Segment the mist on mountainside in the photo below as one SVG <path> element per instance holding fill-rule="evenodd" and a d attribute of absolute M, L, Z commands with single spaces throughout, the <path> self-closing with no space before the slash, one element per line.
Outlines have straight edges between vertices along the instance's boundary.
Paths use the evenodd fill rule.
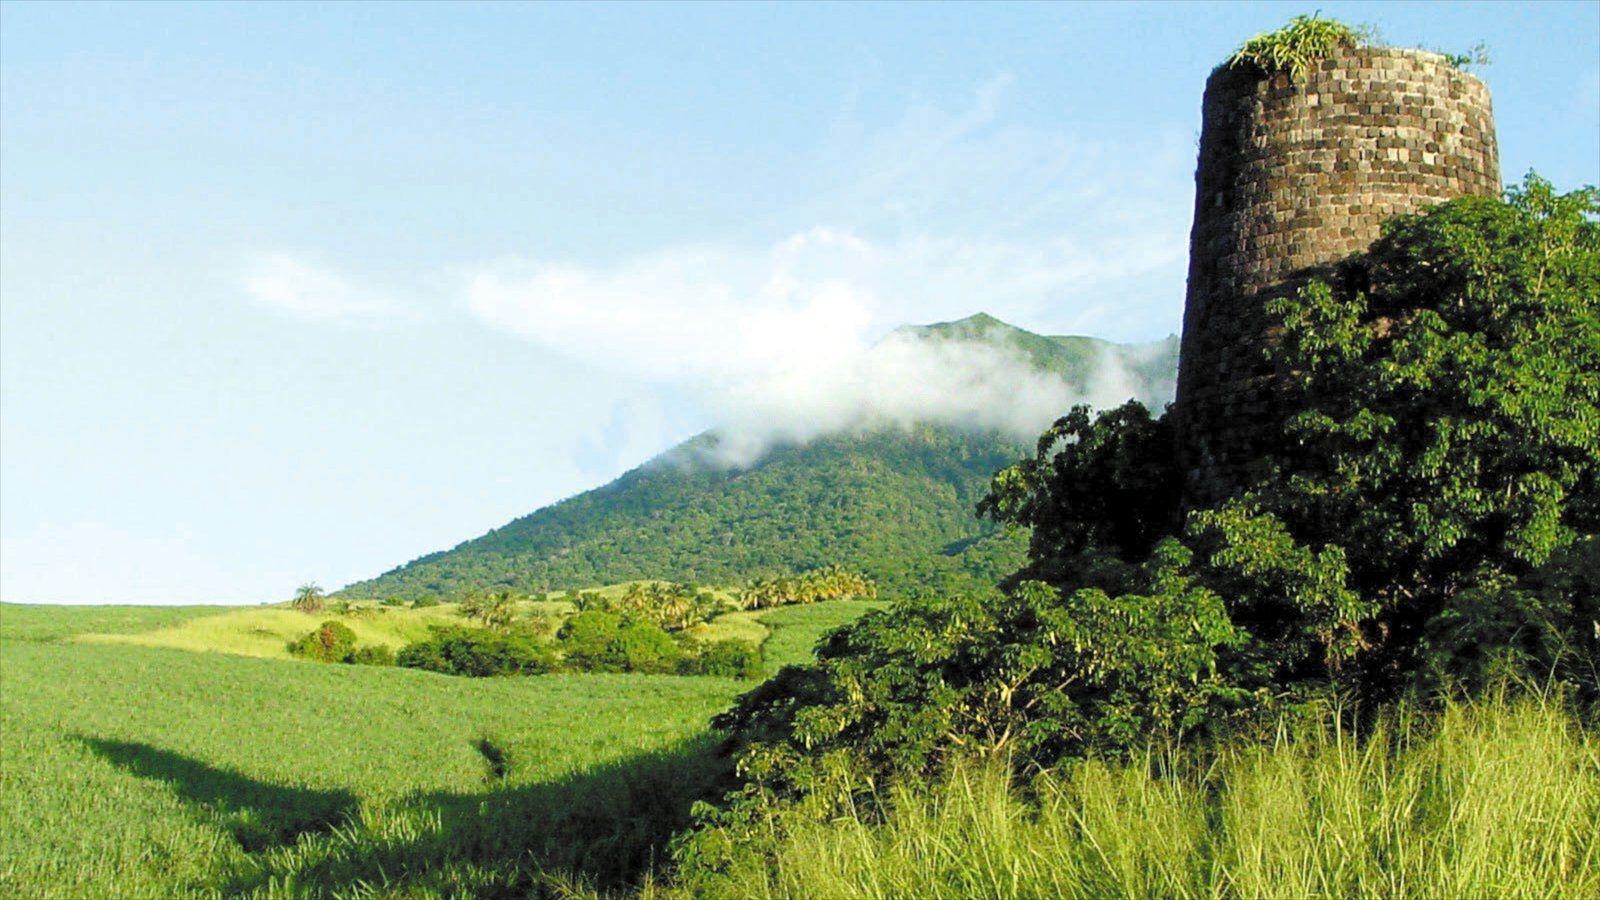
<path fill-rule="evenodd" d="M 831 367 L 783 369 L 719 388 L 712 397 L 720 415 L 711 462 L 742 468 L 756 461 L 773 446 L 803 444 L 824 435 L 929 425 L 992 433 L 1027 442 L 1073 405 L 1083 403 L 1102 409 L 1135 398 L 1158 410 L 1171 400 L 1173 388 L 1172 340 L 1138 345 L 1119 345 L 1090 338 L 1053 338 L 1033 334 L 981 313 L 955 322 L 899 328 L 866 350 L 841 357 Z"/>

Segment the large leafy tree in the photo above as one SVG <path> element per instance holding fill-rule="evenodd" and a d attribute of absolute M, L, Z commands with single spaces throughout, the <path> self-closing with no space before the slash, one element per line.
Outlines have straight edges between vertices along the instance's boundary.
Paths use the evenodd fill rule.
<path fill-rule="evenodd" d="M 1345 264 L 1338 277 L 1273 306 L 1282 336 L 1270 352 L 1284 380 L 1285 435 L 1263 482 L 1213 508 L 1184 509 L 1171 424 L 1132 405 L 1099 414 L 1076 409 L 1042 436 L 1034 456 L 1000 472 L 981 508 L 989 517 L 1031 529 L 1030 561 L 999 604 L 953 599 L 900 604 L 831 637 L 814 667 L 790 670 L 748 696 L 722 722 L 746 742 L 750 790 L 808 789 L 891 769 L 922 768 L 947 753 L 994 752 L 1023 764 L 1136 746 L 1161 731 L 1191 731 L 1342 688 L 1378 701 L 1411 687 L 1482 683 L 1493 659 L 1593 685 L 1600 496 L 1600 197 L 1591 189 L 1561 196 L 1532 176 L 1504 199 L 1467 198 L 1392 222 L 1370 252 Z"/>
<path fill-rule="evenodd" d="M 1267 351 L 1280 374 L 1284 432 L 1265 468 L 1273 474 L 1216 508 L 1183 510 L 1176 501 L 1176 473 L 1164 424 L 1126 406 L 1093 419 L 1078 409 L 1043 435 L 1036 456 L 999 473 L 982 508 L 996 519 L 1032 527 L 1031 562 L 1024 575 L 1048 580 L 1068 597 L 1085 586 L 1121 589 L 1120 568 L 1164 536 L 1178 536 L 1195 554 L 1184 572 L 1224 599 L 1228 620 L 1247 637 L 1216 651 L 1233 685 L 1283 696 L 1342 685 L 1368 700 L 1384 700 L 1409 687 L 1482 683 L 1494 661 L 1539 673 L 1593 671 L 1595 601 L 1587 576 L 1575 578 L 1600 521 L 1600 195 L 1592 188 L 1559 196 L 1548 182 L 1531 176 L 1503 199 L 1467 197 L 1389 223 L 1370 251 L 1346 262 L 1334 277 L 1272 304 L 1280 339 Z"/>
<path fill-rule="evenodd" d="M 1279 475 L 1249 497 L 1306 547 L 1337 548 L 1347 572 L 1337 598 L 1319 612 L 1289 611 L 1324 631 L 1329 660 L 1350 659 L 1364 691 L 1385 697 L 1429 664 L 1424 637 L 1442 617 L 1472 616 L 1486 590 L 1513 604 L 1520 585 L 1600 527 L 1600 243 L 1600 195 L 1591 189 L 1558 196 L 1547 182 L 1531 176 L 1504 200 L 1467 197 L 1391 223 L 1370 252 L 1351 261 L 1332 284 L 1317 284 L 1273 308 L 1285 328 L 1274 355 L 1288 378 L 1289 444 L 1277 459 Z M 1530 629 L 1564 628 L 1568 656 L 1584 649 L 1571 611 L 1546 610 L 1523 623 Z M 1269 613 L 1258 624 L 1270 628 L 1285 623 Z M 1552 595 L 1549 604 L 1570 606 L 1571 599 Z"/>

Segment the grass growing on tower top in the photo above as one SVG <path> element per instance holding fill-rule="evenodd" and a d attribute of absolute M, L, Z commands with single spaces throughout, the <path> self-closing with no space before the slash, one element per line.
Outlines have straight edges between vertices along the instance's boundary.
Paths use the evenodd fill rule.
<path fill-rule="evenodd" d="M 1284 26 L 1274 31 L 1261 34 L 1246 41 L 1227 61 L 1228 68 L 1252 67 L 1269 75 L 1287 71 L 1297 81 L 1317 62 L 1340 52 L 1369 44 L 1372 37 L 1371 29 L 1353 27 L 1332 19 L 1301 15 L 1294 17 Z"/>

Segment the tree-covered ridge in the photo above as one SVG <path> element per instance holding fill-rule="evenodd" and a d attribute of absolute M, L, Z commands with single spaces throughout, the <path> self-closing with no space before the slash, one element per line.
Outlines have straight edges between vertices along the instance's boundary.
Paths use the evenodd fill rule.
<path fill-rule="evenodd" d="M 446 551 L 431 554 L 342 591 L 348 597 L 452 596 L 483 587 L 505 587 L 528 592 L 568 589 L 647 578 L 731 584 L 759 576 L 839 564 L 865 573 L 891 597 L 919 588 L 985 589 L 1022 564 L 1025 539 L 978 520 L 972 512 L 994 472 L 1024 454 L 1024 445 L 1003 435 L 934 426 L 829 435 L 802 445 L 779 446 L 745 469 L 710 464 L 718 438 L 712 431 L 699 435 L 604 486 L 551 505 Z M 1090 338 L 1040 336 L 979 314 L 959 321 L 903 330 L 902 334 L 932 341 L 984 342 L 1078 386 L 1088 385 L 1098 367 L 1114 361 L 1142 399 L 1158 404 L 1169 398 L 1176 369 L 1177 339 L 1128 347 Z"/>

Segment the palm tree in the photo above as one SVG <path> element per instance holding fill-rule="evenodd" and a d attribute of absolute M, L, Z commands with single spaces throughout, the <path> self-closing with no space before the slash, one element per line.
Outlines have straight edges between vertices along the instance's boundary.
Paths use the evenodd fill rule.
<path fill-rule="evenodd" d="M 298 588 L 291 603 L 292 607 L 300 611 L 310 614 L 320 613 L 325 604 L 325 596 L 319 585 L 314 582 L 308 582 Z"/>
<path fill-rule="evenodd" d="M 517 599 L 510 591 L 502 590 L 497 592 L 482 592 L 473 594 L 462 601 L 461 610 L 462 616 L 479 621 L 483 626 L 492 630 L 503 632 L 508 631 L 515 621 L 517 609 Z"/>

